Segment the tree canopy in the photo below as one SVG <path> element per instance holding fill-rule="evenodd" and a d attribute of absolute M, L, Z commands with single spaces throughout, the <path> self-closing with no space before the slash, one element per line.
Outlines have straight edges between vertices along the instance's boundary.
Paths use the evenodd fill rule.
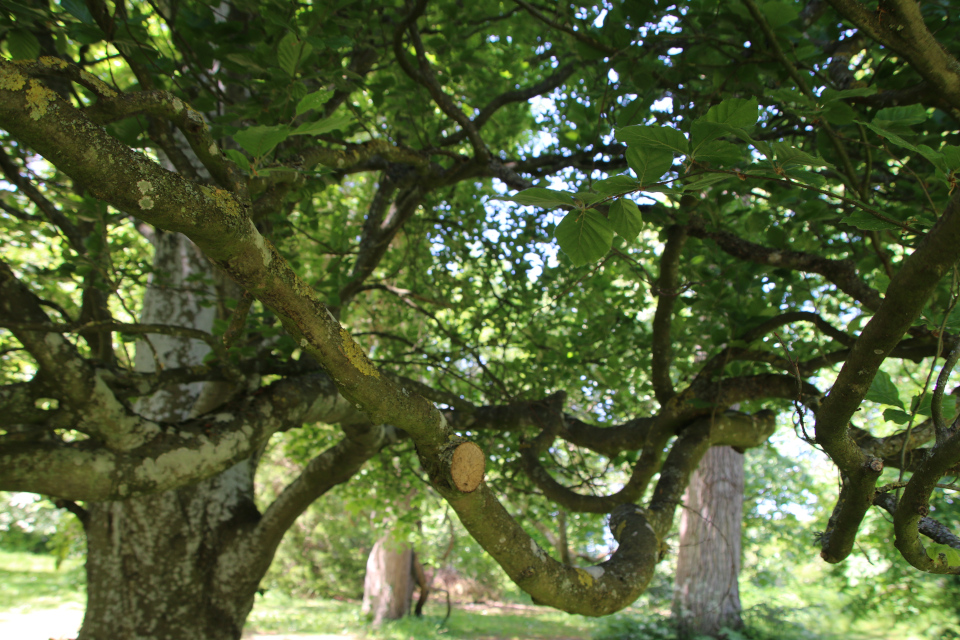
<path fill-rule="evenodd" d="M 592 5 L 484 0 L 291 2 L 276 0 L 117 2 L 0 3 L 5 59 L 0 60 L 0 230 L 0 354 L 0 489 L 32 491 L 74 502 L 127 500 L 200 482 L 258 454 L 272 434 L 304 428 L 298 443 L 313 460 L 256 520 L 257 544 L 272 545 L 316 496 L 349 478 L 383 446 L 398 451 L 397 474 L 427 483 L 451 506 L 471 535 L 535 601 L 572 612 L 603 616 L 633 603 L 652 577 L 690 475 L 709 446 L 758 447 L 781 424 L 793 423 L 800 441 L 823 450 L 838 467 L 841 494 L 819 541 L 824 560 L 839 563 L 851 553 L 863 515 L 874 505 L 891 513 L 898 552 L 921 572 L 960 574 L 960 539 L 930 514 L 930 498 L 958 471 L 960 444 L 949 380 L 960 351 L 957 260 L 960 256 L 960 28 L 947 0 L 669 2 L 613 0 Z M 619 549 L 605 562 L 582 569 L 556 561 L 535 542 L 503 501 L 538 500 L 569 512 L 606 514 Z M 136 403 L 176 384 L 213 383 L 228 392 L 175 420 L 154 419 Z M 150 323 L 145 292 L 180 287 L 205 292 L 195 314 L 210 313 L 212 325 Z M 216 272 L 173 282 L 152 259 L 157 246 L 176 232 L 189 237 Z M 459 482 L 468 441 L 480 447 L 486 475 L 479 485 Z M 164 367 L 166 353 L 179 348 L 200 349 L 204 364 Z"/>

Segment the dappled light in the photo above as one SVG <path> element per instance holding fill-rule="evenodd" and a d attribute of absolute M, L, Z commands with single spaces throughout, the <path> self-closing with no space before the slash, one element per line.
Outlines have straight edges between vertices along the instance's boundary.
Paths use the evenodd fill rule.
<path fill-rule="evenodd" d="M 538 2 L 529 0 L 227 1 L 29 0 L 0 6 L 0 636 L 89 640 L 233 640 L 277 635 L 304 638 L 542 638 L 645 639 L 960 638 L 960 523 L 955 482 L 960 470 L 960 188 L 960 24 L 949 0 L 799 0 Z"/>

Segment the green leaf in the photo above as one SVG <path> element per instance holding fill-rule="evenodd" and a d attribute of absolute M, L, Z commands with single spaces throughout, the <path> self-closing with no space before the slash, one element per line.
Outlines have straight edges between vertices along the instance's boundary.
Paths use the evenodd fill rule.
<path fill-rule="evenodd" d="M 8 33 L 6 39 L 6 46 L 13 60 L 30 60 L 35 59 L 39 56 L 40 50 L 40 44 L 36 37 L 30 32 L 22 29 L 15 29 Z"/>
<path fill-rule="evenodd" d="M 567 214 L 557 227 L 555 234 L 560 247 L 570 258 L 575 266 L 580 266 L 597 261 L 609 251 L 613 241 L 614 230 L 606 218 L 594 210 L 572 211 Z"/>
<path fill-rule="evenodd" d="M 824 167 L 829 165 L 823 159 L 808 153 L 798 148 L 782 142 L 773 142 L 771 145 L 774 151 L 777 163 L 782 167 L 797 166 L 803 166 Z"/>
<path fill-rule="evenodd" d="M 593 189 L 600 195 L 605 197 L 617 194 L 621 194 L 633 191 L 639 187 L 640 183 L 631 176 L 627 175 L 618 175 L 593 183 Z"/>
<path fill-rule="evenodd" d="M 242 148 L 255 157 L 259 157 L 267 154 L 291 135 L 289 127 L 281 125 L 261 126 L 250 127 L 234 134 L 233 138 Z"/>
<path fill-rule="evenodd" d="M 580 205 L 591 205 L 603 199 L 605 197 L 598 194 L 589 192 L 579 191 L 574 196 L 575 202 L 579 201 Z M 582 208 L 581 206 L 577 205 L 577 208 Z"/>
<path fill-rule="evenodd" d="M 616 130 L 616 139 L 629 147 L 647 147 L 668 150 L 673 153 L 684 154 L 688 153 L 688 145 L 687 140 L 683 133 L 676 129 L 669 127 L 634 125 Z"/>
<path fill-rule="evenodd" d="M 726 166 L 735 164 L 743 159 L 747 150 L 729 142 L 717 140 L 714 140 L 698 147 L 690 157 L 697 162 L 706 163 L 717 166 Z"/>
<path fill-rule="evenodd" d="M 333 91 L 326 89 L 322 89 L 308 94 L 301 99 L 298 104 L 296 110 L 296 117 L 312 109 L 318 109 L 324 105 L 330 98 L 333 94 Z"/>
<path fill-rule="evenodd" d="M 863 97 L 876 94 L 878 90 L 876 86 L 869 86 L 867 87 L 857 87 L 838 91 L 830 88 L 825 89 L 819 97 L 820 103 L 825 105 L 836 100 L 841 100 L 854 97 Z"/>
<path fill-rule="evenodd" d="M 80 0 L 60 0 L 59 5 L 67 12 L 81 22 L 88 25 L 93 25 L 94 21 L 88 7 Z"/>
<path fill-rule="evenodd" d="M 640 147 L 628 147 L 626 154 L 626 159 L 630 168 L 637 174 L 637 182 L 642 185 L 649 185 L 658 181 L 673 166 L 674 152 L 665 148 L 647 147 Z"/>
<path fill-rule="evenodd" d="M 225 56 L 226 60 L 230 61 L 246 69 L 258 72 L 263 72 L 267 70 L 264 67 L 258 64 L 244 54 L 234 53 Z"/>
<path fill-rule="evenodd" d="M 243 170 L 249 173 L 250 169 L 249 161 L 246 156 L 236 149 L 225 149 L 224 151 L 225 155 L 229 158 Z"/>
<path fill-rule="evenodd" d="M 922 400 L 918 400 L 919 396 L 913 396 L 911 403 L 911 409 L 917 410 L 916 413 L 929 418 L 932 416 L 932 393 L 928 393 L 923 396 Z M 942 412 L 945 418 L 949 422 L 956 414 L 956 405 L 957 399 L 954 395 L 945 394 L 942 401 Z"/>
<path fill-rule="evenodd" d="M 617 200 L 610 205 L 608 216 L 609 220 L 617 234 L 630 241 L 636 239 L 643 225 L 642 215 L 636 203 L 626 198 L 622 198 Z"/>
<path fill-rule="evenodd" d="M 707 173 L 695 177 L 684 183 L 682 187 L 684 191 L 700 191 L 710 186 L 733 178 L 733 174 L 723 173 Z"/>
<path fill-rule="evenodd" d="M 827 181 L 823 175 L 807 170 L 795 168 L 788 168 L 784 170 L 785 175 L 795 181 L 818 188 L 822 188 L 826 185 Z"/>
<path fill-rule="evenodd" d="M 795 103 L 808 108 L 812 108 L 816 105 L 806 95 L 795 89 L 780 88 L 767 91 L 767 94 L 784 104 Z"/>
<path fill-rule="evenodd" d="M 892 107 L 879 110 L 873 120 L 874 123 L 881 127 L 892 126 L 909 126 L 921 123 L 927 120 L 929 116 L 926 108 L 920 104 L 912 104 L 912 105 Z"/>
<path fill-rule="evenodd" d="M 779 1 L 773 1 L 763 4 L 760 8 L 771 28 L 776 29 L 793 21 L 798 17 L 799 13 L 796 3 Z"/>
<path fill-rule="evenodd" d="M 746 129 L 752 127 L 758 122 L 760 114 L 758 100 L 754 98 L 744 99 L 738 98 L 726 99 L 709 109 L 705 115 L 697 119 L 697 122 L 723 124 L 730 127 Z"/>
<path fill-rule="evenodd" d="M 902 410 L 898 409 L 887 409 L 882 413 L 885 420 L 896 424 L 903 425 L 909 423 L 910 419 L 910 415 Z"/>
<path fill-rule="evenodd" d="M 519 192 L 515 195 L 511 197 L 499 197 L 494 199 L 499 200 L 515 202 L 522 205 L 533 206 L 549 209 L 565 206 L 573 206 L 572 193 L 564 191 L 559 191 L 551 190 L 539 187 L 534 187 Z"/>
<path fill-rule="evenodd" d="M 823 112 L 823 116 L 829 123 L 842 126 L 853 123 L 856 117 L 856 113 L 851 106 L 844 102 L 837 102 L 832 104 Z"/>
<path fill-rule="evenodd" d="M 857 122 L 864 125 L 875 133 L 889 140 L 896 145 L 907 149 L 916 153 L 920 153 L 919 149 L 896 134 L 872 123 L 868 123 L 858 120 Z"/>
<path fill-rule="evenodd" d="M 280 66 L 289 76 L 293 77 L 300 62 L 310 55 L 313 49 L 312 45 L 299 39 L 294 33 L 288 32 L 279 43 L 277 52 L 278 62 Z"/>
<path fill-rule="evenodd" d="M 892 381 L 888 373 L 882 371 L 878 371 L 864 399 L 902 409 L 904 406 L 899 395 L 899 391 Z"/>
<path fill-rule="evenodd" d="M 940 153 L 944 159 L 947 167 L 951 171 L 955 171 L 960 170 L 960 146 L 952 145 L 945 145 L 940 149 Z"/>
<path fill-rule="evenodd" d="M 305 123 L 301 125 L 294 130 L 291 135 L 321 135 L 328 132 L 348 127 L 354 120 L 353 115 L 347 112 L 338 112 L 327 118 L 324 118 L 315 122 Z"/>
<path fill-rule="evenodd" d="M 842 222 L 863 230 L 873 231 L 876 230 L 882 230 L 899 229 L 899 226 L 889 223 L 876 217 L 868 212 L 861 210 L 857 210 L 852 214 L 841 219 Z"/>

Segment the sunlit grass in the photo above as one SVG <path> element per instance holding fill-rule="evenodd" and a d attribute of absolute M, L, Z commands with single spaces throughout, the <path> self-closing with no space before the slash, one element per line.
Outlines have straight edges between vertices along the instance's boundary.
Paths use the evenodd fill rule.
<path fill-rule="evenodd" d="M 544 607 L 514 606 L 453 605 L 450 617 L 445 620 L 446 607 L 441 598 L 428 603 L 423 618 L 411 617 L 375 628 L 360 614 L 360 602 L 293 598 L 275 590 L 256 597 L 256 603 L 246 625 L 245 636 L 256 634 L 330 634 L 361 640 L 444 640 L 456 638 L 471 640 L 509 640 L 588 639 L 599 633 L 609 639 L 638 640 L 643 633 L 641 623 L 663 629 L 663 637 L 671 637 L 669 615 L 658 615 L 639 606 L 610 619 L 595 619 L 567 614 Z M 744 584 L 744 604 L 755 608 L 745 616 L 753 629 L 752 637 L 768 640 L 939 640 L 932 612 L 927 612 L 924 625 L 916 620 L 895 620 L 883 615 L 854 621 L 844 613 L 843 596 L 807 584 L 792 590 L 791 598 L 784 598 L 783 590 L 764 590 Z M 86 601 L 82 560 L 70 558 L 57 570 L 52 556 L 0 551 L 0 613 L 22 614 L 53 609 L 78 609 Z"/>
<path fill-rule="evenodd" d="M 67 559 L 57 570 L 53 556 L 17 552 L 13 553 L 0 551 L 0 610 L 16 609 L 21 611 L 54 608 L 69 604 L 83 604 L 85 600 L 84 577 L 81 559 Z"/>
<path fill-rule="evenodd" d="M 507 639 L 589 638 L 596 621 L 582 616 L 574 616 L 547 608 L 507 609 L 496 607 L 473 606 L 466 608 L 454 604 L 450 618 L 445 621 L 446 605 L 441 601 L 428 603 L 421 619 L 410 617 L 399 621 L 387 622 L 379 628 L 372 628 L 360 614 L 360 603 L 322 600 L 296 600 L 280 593 L 268 592 L 263 596 L 259 596 L 247 624 L 247 630 L 265 634 L 337 634 L 386 640 L 434 640 L 456 638 L 483 640 L 496 638 Z"/>

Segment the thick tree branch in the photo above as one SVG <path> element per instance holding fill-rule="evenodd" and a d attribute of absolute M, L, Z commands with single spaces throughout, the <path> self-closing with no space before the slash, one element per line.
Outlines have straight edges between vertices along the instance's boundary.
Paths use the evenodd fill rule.
<path fill-rule="evenodd" d="M 881 363 L 896 346 L 922 310 L 934 288 L 960 257 L 960 190 L 953 196 L 943 215 L 906 260 L 891 282 L 881 305 L 863 330 L 845 363 L 831 391 L 817 412 L 816 439 L 839 468 L 844 478 L 839 504 L 823 542 L 822 556 L 830 562 L 839 562 L 849 554 L 859 525 L 872 499 L 874 485 L 882 466 L 880 460 L 867 458 L 848 434 L 847 424 L 866 394 Z"/>
<path fill-rule="evenodd" d="M 960 63 L 938 42 L 925 25 L 919 4 L 912 0 L 890 0 L 884 3 L 881 11 L 874 11 L 857 0 L 828 0 L 837 12 L 875 40 L 904 56 L 922 77 L 936 87 L 937 91 L 956 108 L 960 108 Z"/>
<path fill-rule="evenodd" d="M 354 407 L 339 396 L 331 380 L 322 373 L 288 378 L 272 384 L 257 394 L 238 399 L 209 414 L 173 425 L 154 423 L 129 414 L 125 419 L 136 424 L 142 443 L 124 450 L 106 449 L 92 439 L 69 442 L 40 441 L 0 443 L 0 489 L 32 491 L 71 500 L 116 500 L 175 488 L 210 477 L 249 457 L 275 432 L 312 421 L 339 422 L 356 414 Z M 55 475 L 49 472 L 50 468 L 59 470 Z"/>
<path fill-rule="evenodd" d="M 918 528 L 919 532 L 937 543 L 949 546 L 960 551 L 960 538 L 947 527 L 933 518 L 927 517 L 922 517 L 918 524 Z M 897 501 L 895 495 L 889 492 L 877 492 L 873 500 L 873 504 L 882 508 L 890 514 L 895 515 L 897 508 Z"/>

